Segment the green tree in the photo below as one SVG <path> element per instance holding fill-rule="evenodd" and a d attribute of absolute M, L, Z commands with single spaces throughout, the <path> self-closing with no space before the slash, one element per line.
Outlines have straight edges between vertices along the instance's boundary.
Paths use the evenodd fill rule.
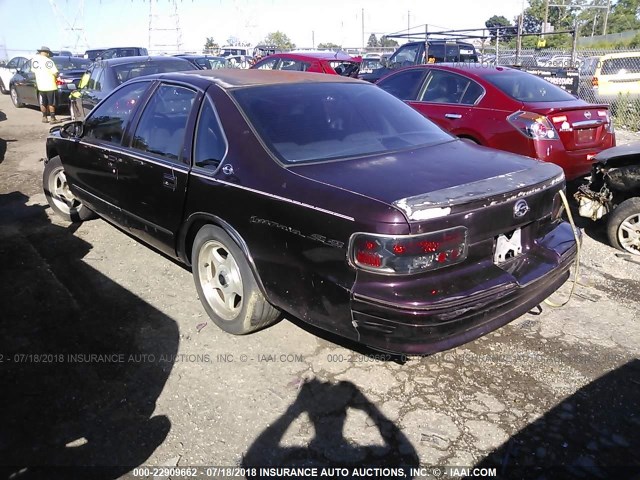
<path fill-rule="evenodd" d="M 485 26 L 490 30 L 490 36 L 494 42 L 498 35 L 499 34 L 501 41 L 507 41 L 511 40 L 516 32 L 516 28 L 512 24 L 506 17 L 502 16 L 494 15 L 485 22 Z"/>
<path fill-rule="evenodd" d="M 635 30 L 640 29 L 640 22 L 638 19 L 638 13 L 640 13 L 640 0 L 618 0 L 612 7 L 608 22 L 607 33 L 617 33 L 629 30 Z"/>
<path fill-rule="evenodd" d="M 385 36 L 382 36 L 379 42 L 379 46 L 382 47 L 396 47 L 399 45 L 397 41 L 393 39 L 390 39 Z"/>
<path fill-rule="evenodd" d="M 342 46 L 331 42 L 326 42 L 328 43 L 322 43 L 318 44 L 317 48 L 323 50 L 332 50 L 334 51 L 343 49 L 342 48 Z"/>
<path fill-rule="evenodd" d="M 208 54 L 212 54 L 216 52 L 219 48 L 219 46 L 217 42 L 216 43 L 213 37 L 207 37 L 206 40 L 203 50 L 203 53 Z"/>
<path fill-rule="evenodd" d="M 290 39 L 287 35 L 280 31 L 272 32 L 267 34 L 262 43 L 269 45 L 273 45 L 279 50 L 285 51 L 294 49 L 295 45 Z"/>
<path fill-rule="evenodd" d="M 376 47 L 380 46 L 377 38 L 375 34 L 373 33 L 371 33 L 367 42 L 367 47 Z"/>

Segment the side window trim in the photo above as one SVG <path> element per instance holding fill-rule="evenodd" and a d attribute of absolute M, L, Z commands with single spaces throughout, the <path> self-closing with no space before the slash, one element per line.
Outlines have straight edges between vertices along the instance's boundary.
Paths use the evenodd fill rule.
<path fill-rule="evenodd" d="M 203 174 L 212 176 L 216 175 L 221 168 L 227 157 L 229 152 L 229 144 L 227 136 L 214 103 L 208 94 L 205 96 L 198 110 L 198 114 L 193 131 L 194 133 L 193 138 L 193 142 L 194 147 L 191 153 L 191 160 L 190 165 L 193 171 Z M 224 153 L 216 169 L 214 170 L 210 170 L 195 165 L 195 159 L 196 151 L 195 146 L 197 142 L 198 129 L 200 124 L 202 113 L 207 103 L 209 104 L 213 112 L 220 132 L 225 145 Z"/>

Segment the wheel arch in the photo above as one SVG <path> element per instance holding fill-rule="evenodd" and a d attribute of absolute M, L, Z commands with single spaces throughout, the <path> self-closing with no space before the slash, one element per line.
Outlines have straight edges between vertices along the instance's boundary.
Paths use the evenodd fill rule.
<path fill-rule="evenodd" d="M 262 294 L 269 302 L 269 296 L 264 286 L 248 246 L 241 235 L 229 223 L 217 216 L 206 212 L 198 212 L 190 215 L 181 227 L 177 241 L 177 253 L 180 259 L 187 265 L 192 267 L 191 260 L 193 244 L 198 231 L 205 225 L 214 225 L 224 230 L 236 243 L 242 251 L 250 267 Z"/>

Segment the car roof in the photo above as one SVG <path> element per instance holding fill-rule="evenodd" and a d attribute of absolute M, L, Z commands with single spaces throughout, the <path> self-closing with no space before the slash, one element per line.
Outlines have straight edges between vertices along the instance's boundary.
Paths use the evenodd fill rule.
<path fill-rule="evenodd" d="M 103 59 L 99 61 L 106 66 L 113 66 L 139 62 L 151 61 L 156 62 L 175 61 L 175 60 L 188 62 L 188 60 L 179 57 L 159 56 L 132 56 L 128 57 L 120 57 L 108 59 Z"/>
<path fill-rule="evenodd" d="M 514 72 L 526 73 L 519 69 L 506 66 L 501 66 L 489 65 L 485 63 L 444 63 L 426 64 L 412 66 L 397 70 L 395 71 L 400 71 L 414 69 L 440 69 L 450 71 L 456 73 L 463 73 L 471 77 L 479 78 L 483 78 L 490 75 L 500 74 L 504 72 Z"/>
<path fill-rule="evenodd" d="M 636 51 L 635 52 L 627 51 L 628 52 L 612 53 L 606 54 L 601 56 L 600 58 L 604 60 L 605 59 L 614 59 L 632 57 L 640 57 L 640 52 Z"/>
<path fill-rule="evenodd" d="M 158 78 L 170 80 L 184 81 L 187 76 L 201 81 L 214 83 L 224 89 L 282 84 L 323 83 L 355 83 L 371 85 L 371 83 L 347 77 L 336 75 L 312 74 L 307 72 L 253 69 L 231 69 L 203 70 L 195 70 L 191 72 L 172 72 L 153 75 L 146 78 Z"/>
<path fill-rule="evenodd" d="M 353 61 L 354 59 L 350 55 L 340 52 L 286 52 L 282 53 L 276 53 L 270 56 L 282 57 L 286 57 L 293 58 L 301 60 L 308 59 L 328 60 L 347 61 Z"/>

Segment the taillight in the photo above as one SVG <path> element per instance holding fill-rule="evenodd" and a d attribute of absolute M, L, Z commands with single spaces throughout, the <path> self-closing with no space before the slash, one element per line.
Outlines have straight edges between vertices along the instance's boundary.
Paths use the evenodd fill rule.
<path fill-rule="evenodd" d="M 598 116 L 604 120 L 605 122 L 605 130 L 609 133 L 613 133 L 614 129 L 613 120 L 608 111 L 607 111 L 601 110 L 603 111 L 598 111 Z"/>
<path fill-rule="evenodd" d="M 56 79 L 56 85 L 58 86 L 65 85 L 65 82 L 64 81 L 60 79 Z"/>
<path fill-rule="evenodd" d="M 467 257 L 467 230 L 464 226 L 420 235 L 391 236 L 363 233 L 358 233 L 353 235 L 350 242 L 349 255 L 350 262 L 355 266 L 364 270 L 390 274 L 409 274 L 438 269 L 462 262 Z"/>
<path fill-rule="evenodd" d="M 545 116 L 535 113 L 523 111 L 518 111 L 507 117 L 508 122 L 512 125 L 525 136 L 537 140 L 553 140 L 558 138 L 555 130 L 552 124 Z"/>
<path fill-rule="evenodd" d="M 599 81 L 597 76 L 593 76 L 591 80 L 592 87 L 596 87 L 596 89 L 599 85 Z"/>

